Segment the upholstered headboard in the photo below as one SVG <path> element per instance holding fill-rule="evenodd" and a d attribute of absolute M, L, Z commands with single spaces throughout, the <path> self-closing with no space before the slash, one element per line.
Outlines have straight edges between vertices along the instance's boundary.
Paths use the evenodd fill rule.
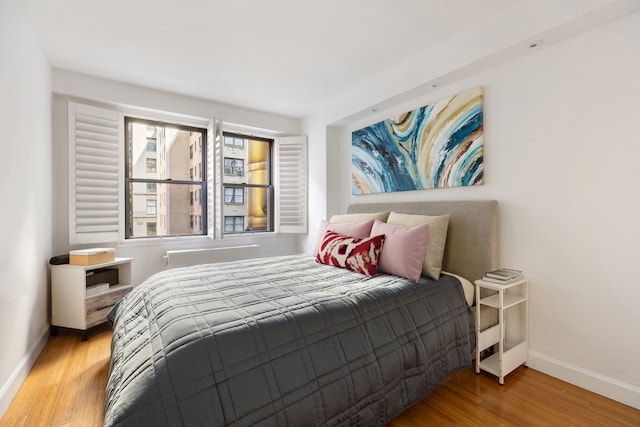
<path fill-rule="evenodd" d="M 348 213 L 368 213 L 386 211 L 393 211 L 410 214 L 437 215 L 450 214 L 450 219 L 443 263 L 443 270 L 463 276 L 472 282 L 480 278 L 488 271 L 498 268 L 498 205 L 496 200 L 481 200 L 479 201 L 436 201 L 389 203 L 363 203 L 353 204 L 348 207 Z"/>

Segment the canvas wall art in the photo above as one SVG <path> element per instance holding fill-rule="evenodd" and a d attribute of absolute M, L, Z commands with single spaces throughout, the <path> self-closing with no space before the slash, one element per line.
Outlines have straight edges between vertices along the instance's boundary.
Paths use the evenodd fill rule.
<path fill-rule="evenodd" d="M 477 185 L 483 184 L 483 88 L 476 88 L 358 130 L 352 132 L 352 191 L 353 195 L 376 193 Z"/>

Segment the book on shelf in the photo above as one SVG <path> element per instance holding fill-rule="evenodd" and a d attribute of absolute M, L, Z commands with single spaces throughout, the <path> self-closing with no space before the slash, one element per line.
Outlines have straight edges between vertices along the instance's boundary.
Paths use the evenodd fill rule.
<path fill-rule="evenodd" d="M 94 285 L 86 286 L 86 295 L 87 297 L 95 295 L 104 292 L 108 291 L 110 287 L 109 283 L 99 283 Z"/>
<path fill-rule="evenodd" d="M 520 280 L 524 278 L 522 271 L 519 270 L 502 268 L 502 269 L 495 270 L 488 272 L 483 276 L 482 280 L 493 283 L 504 284 L 512 283 L 516 281 Z"/>

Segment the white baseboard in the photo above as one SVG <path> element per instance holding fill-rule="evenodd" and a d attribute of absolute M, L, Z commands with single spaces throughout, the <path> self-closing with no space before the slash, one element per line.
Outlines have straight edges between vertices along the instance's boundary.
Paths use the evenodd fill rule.
<path fill-rule="evenodd" d="M 602 375 L 546 356 L 535 352 L 530 352 L 527 364 L 531 368 L 567 382 L 640 410 L 640 388 Z"/>
<path fill-rule="evenodd" d="M 22 385 L 45 346 L 48 340 L 50 327 L 48 323 L 40 334 L 40 338 L 34 343 L 15 369 L 7 381 L 0 389 L 0 419 L 2 418 Z"/>

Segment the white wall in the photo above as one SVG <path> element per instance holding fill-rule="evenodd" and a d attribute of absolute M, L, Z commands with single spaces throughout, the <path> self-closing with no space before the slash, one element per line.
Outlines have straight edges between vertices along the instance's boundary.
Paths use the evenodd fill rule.
<path fill-rule="evenodd" d="M 337 179 L 327 179 L 327 199 L 339 198 L 339 203 L 326 203 L 343 211 L 353 202 L 470 199 L 498 199 L 500 206 L 500 252 L 502 266 L 524 269 L 530 280 L 530 366 L 640 409 L 640 371 L 637 367 L 637 358 L 640 353 L 640 318 L 637 267 L 639 257 L 640 225 L 639 221 L 640 145 L 637 140 L 637 125 L 640 115 L 640 14 L 636 14 L 559 43 L 545 46 L 527 55 L 450 84 L 341 127 L 337 144 L 328 137 L 325 144 L 328 167 Z M 431 190 L 361 196 L 350 196 L 351 131 L 476 86 L 485 88 L 485 186 Z M 310 242 L 315 241 L 315 223 L 310 221 Z M 339 212 L 329 208 L 326 216 Z"/>
<path fill-rule="evenodd" d="M 48 307 L 47 262 L 51 255 L 51 71 L 15 0 L 0 1 L 0 127 L 4 136 L 0 139 L 0 176 L 2 199 L 0 222 L 3 226 L 0 241 L 0 340 L 2 346 L 0 353 L 0 418 L 7 408 L 38 355 L 48 336 Z"/>
<path fill-rule="evenodd" d="M 129 111 L 136 110 L 152 119 L 158 114 L 169 114 L 182 115 L 181 119 L 207 121 L 213 117 L 237 125 L 241 125 L 268 132 L 274 135 L 296 135 L 300 133 L 300 120 L 241 108 L 204 100 L 116 82 L 62 70 L 53 69 L 53 151 L 54 225 L 53 248 L 55 254 L 63 254 L 76 247 L 70 247 L 68 235 L 69 225 L 67 106 L 70 100 Z M 222 240 L 213 240 L 202 238 L 191 238 L 152 240 L 124 242 L 104 242 L 109 246 L 116 246 L 117 256 L 133 257 L 132 270 L 132 283 L 137 284 L 152 274 L 164 269 L 163 256 L 167 249 L 189 249 L 259 244 L 261 256 L 270 256 L 301 253 L 300 236 L 292 234 L 256 233 L 255 235 L 227 236 Z"/>

